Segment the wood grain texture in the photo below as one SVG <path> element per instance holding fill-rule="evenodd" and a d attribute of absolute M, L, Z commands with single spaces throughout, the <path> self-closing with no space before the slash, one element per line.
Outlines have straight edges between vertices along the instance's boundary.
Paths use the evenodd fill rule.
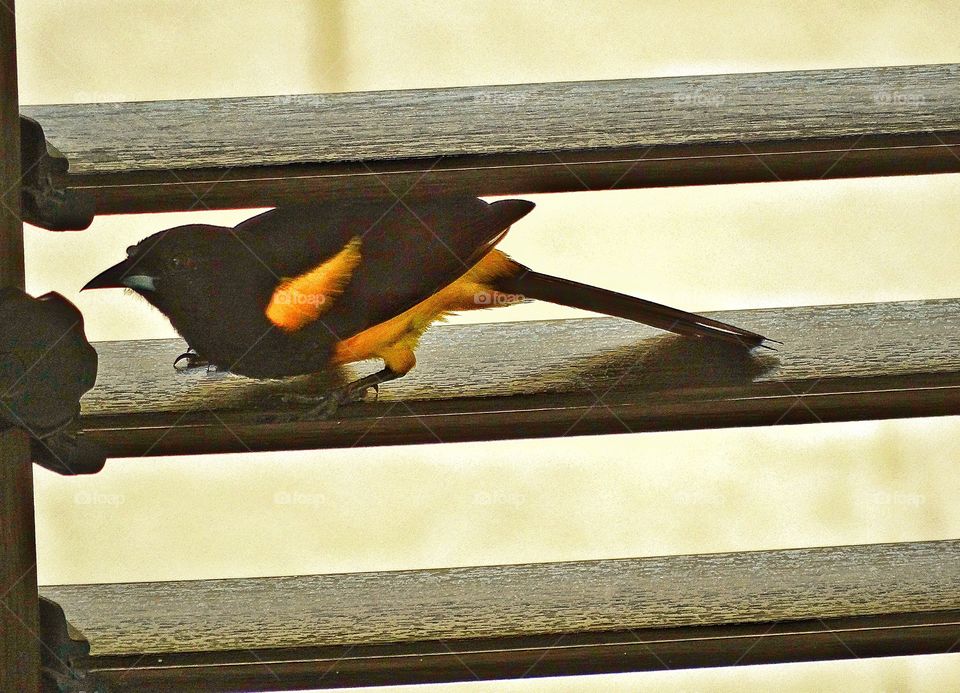
<path fill-rule="evenodd" d="M 433 195 L 455 193 L 493 195 L 659 186 L 960 171 L 960 65 L 933 65 L 602 81 L 180 101 L 23 107 L 25 113 L 41 122 L 50 139 L 70 160 L 70 172 L 59 183 L 94 195 L 98 213 L 265 206 L 287 201 L 345 196 Z"/>
<path fill-rule="evenodd" d="M 21 175 L 17 69 L 15 30 L 12 2 L 8 11 L 4 5 L 0 5 L 0 287 L 11 286 L 24 287 L 24 261 L 22 227 L 20 216 L 20 185 Z"/>
<path fill-rule="evenodd" d="M 39 689 L 40 658 L 37 635 L 39 631 L 32 467 L 29 454 L 29 440 L 25 432 L 14 429 L 0 430 L 0 691 L 35 691 Z"/>
<path fill-rule="evenodd" d="M 33 490 L 28 438 L 23 431 L 5 430 L 0 422 L 0 690 L 30 692 L 39 690 L 40 657 L 37 639 L 38 625 Z M 22 230 L 20 219 L 20 177 L 18 96 L 14 4 L 9 0 L 0 6 L 0 286 L 24 286 Z"/>
<path fill-rule="evenodd" d="M 404 378 L 381 387 L 378 399 L 343 407 L 333 420 L 270 424 L 257 421 L 264 412 L 284 410 L 274 399 L 284 392 L 324 393 L 326 387 L 376 370 L 376 361 L 331 375 L 276 381 L 257 381 L 226 373 L 176 372 L 171 365 L 184 346 L 179 340 L 97 343 L 101 360 L 97 385 L 82 401 L 83 435 L 103 446 L 111 457 L 483 440 L 960 414 L 960 298 L 928 301 L 754 310 L 712 314 L 718 318 L 784 341 L 777 351 L 753 352 L 681 338 L 614 318 L 434 327 L 426 334 L 418 354 L 418 367 Z"/>
<path fill-rule="evenodd" d="M 645 662 L 645 668 L 778 661 L 791 661 L 818 656 L 869 656 L 929 648 L 945 652 L 960 636 L 960 541 L 931 542 L 558 563 L 297 577 L 42 587 L 43 594 L 64 606 L 68 619 L 91 640 L 90 667 L 123 676 L 127 686 L 179 676 L 193 666 L 226 677 L 217 688 L 217 675 L 206 681 L 212 690 L 235 690 L 222 682 L 240 673 L 264 685 L 271 669 L 279 678 L 270 689 L 291 684 L 334 686 L 425 680 L 471 680 L 478 670 L 487 678 L 564 673 L 628 670 Z M 536 672 L 537 659 L 550 657 Z M 658 650 L 668 659 L 656 663 Z M 639 646 L 649 649 L 640 659 Z"/>
<path fill-rule="evenodd" d="M 433 641 L 409 644 L 211 653 L 90 658 L 84 663 L 110 684 L 110 691 L 135 693 L 179 691 L 269 691 L 525 678 L 550 676 L 604 674 L 640 671 L 886 656 L 950 653 L 956 644 L 960 612 L 926 612 L 920 613 L 727 626 L 635 630 L 615 632 L 458 641 Z"/>

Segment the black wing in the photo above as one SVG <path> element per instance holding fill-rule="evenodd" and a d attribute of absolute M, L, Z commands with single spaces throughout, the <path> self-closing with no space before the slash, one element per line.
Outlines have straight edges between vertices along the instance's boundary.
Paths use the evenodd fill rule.
<path fill-rule="evenodd" d="M 532 210 L 535 204 L 522 200 L 507 200 L 489 203 L 477 198 L 445 198 L 434 200 L 386 201 L 342 201 L 280 207 L 247 220 L 235 227 L 238 236 L 250 243 L 252 249 L 280 278 L 300 275 L 337 253 L 353 236 L 361 239 L 361 261 L 345 289 L 328 312 L 322 316 L 320 329 L 328 329 L 341 339 L 400 314 L 458 278 L 486 253 L 509 226 Z"/>

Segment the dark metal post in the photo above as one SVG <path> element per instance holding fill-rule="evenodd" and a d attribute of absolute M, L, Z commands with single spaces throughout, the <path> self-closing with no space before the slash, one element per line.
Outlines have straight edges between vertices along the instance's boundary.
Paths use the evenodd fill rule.
<path fill-rule="evenodd" d="M 37 593 L 33 491 L 28 439 L 21 430 L 0 431 L 0 690 L 33 692 L 39 689 L 38 597 Z M 14 0 L 0 2 L 0 285 L 23 287 L 24 275 L 22 225 L 20 214 L 20 150 Z"/>

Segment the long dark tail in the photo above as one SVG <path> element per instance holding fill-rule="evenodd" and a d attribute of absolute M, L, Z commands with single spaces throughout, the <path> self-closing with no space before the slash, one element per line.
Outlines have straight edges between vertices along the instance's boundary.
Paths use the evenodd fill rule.
<path fill-rule="evenodd" d="M 517 276 L 497 281 L 497 290 L 539 300 L 600 313 L 631 320 L 683 335 L 714 338 L 738 344 L 747 348 L 764 345 L 764 341 L 773 341 L 759 334 L 699 315 L 683 311 L 660 304 L 596 287 L 539 273 L 525 268 Z"/>

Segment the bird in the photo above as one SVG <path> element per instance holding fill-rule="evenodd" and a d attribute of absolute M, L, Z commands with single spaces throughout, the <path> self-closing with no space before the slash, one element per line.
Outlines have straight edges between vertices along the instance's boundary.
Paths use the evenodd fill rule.
<path fill-rule="evenodd" d="M 413 200 L 340 199 L 282 205 L 229 227 L 193 223 L 160 231 L 127 248 L 127 257 L 91 279 L 82 289 L 130 288 L 165 315 L 188 344 L 187 366 L 204 364 L 253 378 L 280 378 L 329 370 L 345 364 L 379 358 L 384 368 L 324 396 L 312 413 L 331 413 L 343 403 L 359 400 L 370 389 L 408 373 L 416 364 L 415 348 L 427 327 L 452 313 L 541 300 L 627 319 L 687 336 L 731 342 L 748 350 L 774 341 L 752 331 L 650 301 L 534 271 L 495 248 L 513 225 L 533 210 L 535 203 L 517 198 L 488 202 L 478 197 L 456 196 Z"/>

